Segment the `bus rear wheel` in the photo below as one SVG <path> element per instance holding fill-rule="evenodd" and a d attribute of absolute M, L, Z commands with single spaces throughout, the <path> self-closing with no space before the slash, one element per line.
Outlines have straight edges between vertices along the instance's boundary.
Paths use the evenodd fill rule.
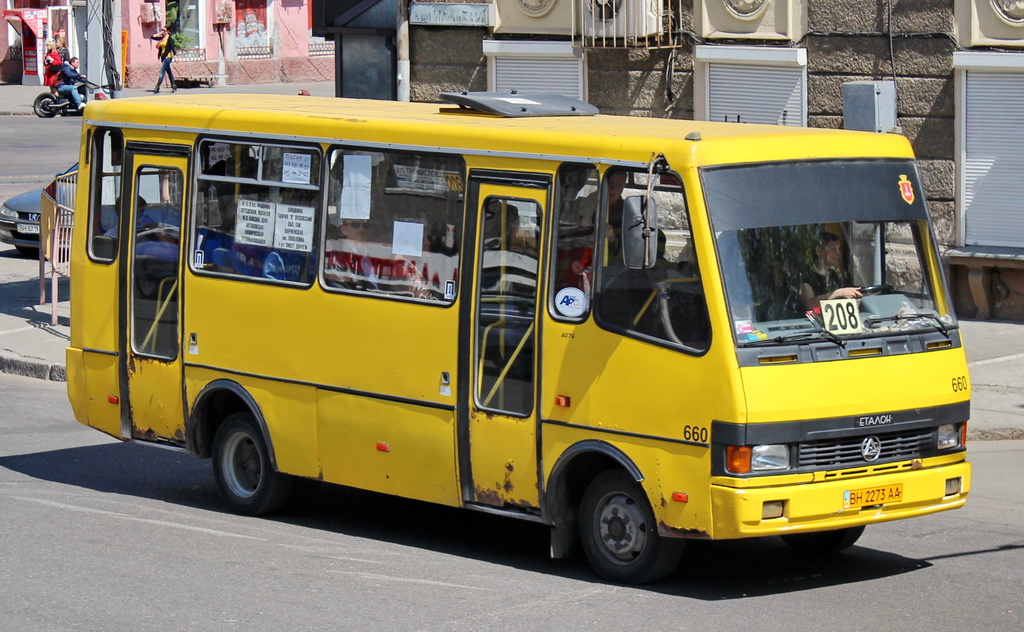
<path fill-rule="evenodd" d="M 235 413 L 226 419 L 216 433 L 213 449 L 213 471 L 218 490 L 231 509 L 237 513 L 255 516 L 274 512 L 282 508 L 288 500 L 293 484 L 293 479 L 274 470 L 266 442 L 253 417 L 247 413 Z"/>
<path fill-rule="evenodd" d="M 600 576 L 615 583 L 642 584 L 658 581 L 673 571 L 678 565 L 684 545 L 684 540 L 661 537 L 658 532 L 656 520 L 642 487 L 623 470 L 609 470 L 596 477 L 587 488 L 581 501 L 579 526 L 582 546 L 591 565 Z"/>
<path fill-rule="evenodd" d="M 837 553 L 851 547 L 863 534 L 865 527 L 861 526 L 837 530 L 802 534 L 792 534 L 782 536 L 783 541 L 796 552 L 807 555 L 825 555 Z"/>

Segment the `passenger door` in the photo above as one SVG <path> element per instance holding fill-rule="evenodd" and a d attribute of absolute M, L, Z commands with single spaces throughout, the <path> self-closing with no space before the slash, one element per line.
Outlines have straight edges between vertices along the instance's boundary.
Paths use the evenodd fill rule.
<path fill-rule="evenodd" d="M 188 147 L 150 143 L 128 143 L 126 150 L 126 170 L 132 177 L 124 179 L 122 193 L 130 202 L 123 206 L 131 210 L 121 226 L 122 244 L 121 270 L 122 288 L 119 323 L 122 334 L 121 361 L 122 437 L 184 445 L 184 412 L 182 384 L 180 308 L 181 282 L 181 234 L 186 185 Z"/>
<path fill-rule="evenodd" d="M 550 186 L 550 178 L 528 174 L 471 173 L 470 179 L 470 203 L 477 213 L 477 233 L 474 272 L 470 277 L 463 307 L 471 313 L 463 320 L 463 369 L 460 373 L 470 384 L 460 384 L 460 455 L 463 498 L 467 502 L 526 511 L 539 511 L 537 444 L 536 370 L 537 308 L 541 277 L 542 227 Z"/>

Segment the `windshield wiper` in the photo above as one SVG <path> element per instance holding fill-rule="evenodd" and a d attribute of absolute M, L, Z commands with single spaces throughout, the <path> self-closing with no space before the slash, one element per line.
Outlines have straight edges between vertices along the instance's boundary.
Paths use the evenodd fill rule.
<path fill-rule="evenodd" d="M 754 347 L 778 345 L 786 343 L 824 338 L 842 347 L 846 344 L 834 334 L 823 329 L 819 329 L 814 331 L 806 331 L 786 334 L 775 337 L 762 340 L 758 340 L 739 343 L 738 346 L 743 347 Z"/>
<path fill-rule="evenodd" d="M 835 334 L 827 329 L 816 319 L 812 313 L 807 313 L 806 316 L 810 322 L 814 325 L 819 333 L 842 348 L 845 348 L 845 342 Z"/>
<path fill-rule="evenodd" d="M 948 329 L 939 317 L 933 314 L 921 313 L 913 313 L 907 313 L 895 314 L 887 316 L 874 316 L 864 319 L 865 323 L 870 325 L 889 320 L 896 322 L 908 320 L 917 320 L 919 319 L 928 321 L 931 326 L 942 334 L 949 340 L 950 336 Z"/>

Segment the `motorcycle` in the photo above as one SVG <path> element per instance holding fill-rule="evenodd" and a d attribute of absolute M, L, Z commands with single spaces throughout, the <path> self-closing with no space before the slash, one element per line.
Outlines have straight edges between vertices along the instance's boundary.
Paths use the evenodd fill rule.
<path fill-rule="evenodd" d="M 52 93 L 48 91 L 37 96 L 33 103 L 33 111 L 40 118 L 52 118 L 59 114 L 66 116 L 80 115 L 82 110 L 74 107 L 74 102 L 66 96 Z M 86 80 L 77 83 L 76 88 L 81 95 L 83 104 L 88 100 L 88 89 L 100 89 L 99 85 Z M 105 92 L 99 91 L 94 94 L 95 99 L 107 99 Z"/>

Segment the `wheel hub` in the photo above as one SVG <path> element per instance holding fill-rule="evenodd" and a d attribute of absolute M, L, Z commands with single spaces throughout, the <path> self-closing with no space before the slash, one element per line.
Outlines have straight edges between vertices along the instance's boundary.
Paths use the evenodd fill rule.
<path fill-rule="evenodd" d="M 635 501 L 625 494 L 615 493 L 604 498 L 600 507 L 597 525 L 599 540 L 612 560 L 623 562 L 630 562 L 636 559 L 643 551 L 647 543 L 647 527 L 643 513 Z"/>

